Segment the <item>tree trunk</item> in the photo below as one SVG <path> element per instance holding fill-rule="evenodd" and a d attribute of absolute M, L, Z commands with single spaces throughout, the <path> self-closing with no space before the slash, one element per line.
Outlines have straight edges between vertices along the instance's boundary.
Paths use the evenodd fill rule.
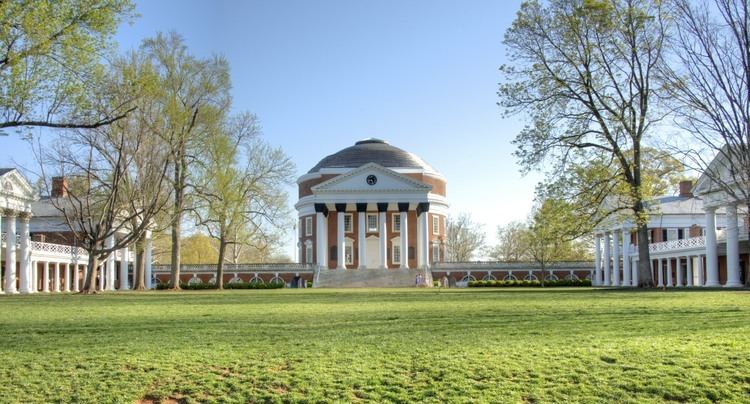
<path fill-rule="evenodd" d="M 224 258 L 227 244 L 225 240 L 222 236 L 219 241 L 220 242 L 219 247 L 219 253 L 217 266 L 216 281 L 216 285 L 217 289 L 223 289 L 224 262 Z"/>
<path fill-rule="evenodd" d="M 88 261 L 88 269 L 83 288 L 81 289 L 80 294 L 96 294 L 96 279 L 98 272 L 98 264 L 99 264 L 97 256 L 92 251 L 88 251 L 89 256 Z"/>
<path fill-rule="evenodd" d="M 171 258 L 171 270 L 170 289 L 180 290 L 180 265 L 181 243 L 181 221 L 183 208 L 184 190 L 179 185 L 181 176 L 179 163 L 175 163 L 175 180 L 177 185 L 175 191 L 175 196 L 173 216 L 173 220 L 171 228 L 171 241 L 172 245 Z"/>
<path fill-rule="evenodd" d="M 639 278 L 638 287 L 645 288 L 650 288 L 654 287 L 650 258 L 648 234 L 648 228 L 647 224 L 638 224 L 637 230 L 639 258 L 638 265 L 638 270 Z"/>
<path fill-rule="evenodd" d="M 745 286 L 750 288 L 750 202 L 745 205 L 747 205 L 747 216 L 745 222 L 748 232 L 748 253 L 747 258 L 745 264 L 745 268 L 741 268 L 745 276 Z"/>
<path fill-rule="evenodd" d="M 135 258 L 137 262 L 137 270 L 134 275 L 134 281 L 133 290 L 143 291 L 146 290 L 145 283 L 145 257 L 144 244 L 145 240 L 142 236 L 135 244 L 136 254 Z"/>

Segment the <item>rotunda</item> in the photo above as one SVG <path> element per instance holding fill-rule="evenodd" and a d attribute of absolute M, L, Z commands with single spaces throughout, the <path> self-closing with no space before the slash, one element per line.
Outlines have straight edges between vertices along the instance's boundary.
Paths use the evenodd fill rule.
<path fill-rule="evenodd" d="M 439 262 L 444 258 L 446 217 L 449 205 L 446 196 L 446 182 L 442 175 L 418 156 L 394 146 L 383 140 L 370 138 L 358 142 L 324 158 L 309 171 L 298 179 L 299 199 L 295 206 L 299 216 L 299 255 L 301 263 L 316 263 L 319 269 L 343 270 L 354 269 L 378 269 L 382 270 L 405 269 L 429 269 L 432 263 Z"/>

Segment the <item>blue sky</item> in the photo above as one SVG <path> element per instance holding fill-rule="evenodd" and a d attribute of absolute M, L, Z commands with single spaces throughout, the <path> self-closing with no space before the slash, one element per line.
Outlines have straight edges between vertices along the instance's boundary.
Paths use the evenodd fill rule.
<path fill-rule="evenodd" d="M 539 175 L 520 176 L 510 143 L 522 125 L 521 118 L 503 120 L 497 102 L 498 67 L 504 62 L 503 34 L 515 15 L 520 1 L 415 1 L 144 1 L 137 3 L 138 19 L 121 27 L 116 38 L 123 50 L 137 47 L 142 40 L 160 31 L 174 30 L 182 34 L 192 52 L 202 57 L 220 53 L 229 60 L 232 71 L 234 109 L 255 112 L 260 118 L 266 140 L 285 149 L 302 175 L 323 157 L 366 137 L 378 137 L 420 156 L 446 176 L 453 213 L 468 212 L 485 227 L 491 241 L 497 225 L 526 218 Z M 9 146 L 0 152 L 0 157 L 7 163 L 32 164 L 26 146 L 12 135 L 2 141 Z M 297 195 L 290 187 L 290 205 Z"/>

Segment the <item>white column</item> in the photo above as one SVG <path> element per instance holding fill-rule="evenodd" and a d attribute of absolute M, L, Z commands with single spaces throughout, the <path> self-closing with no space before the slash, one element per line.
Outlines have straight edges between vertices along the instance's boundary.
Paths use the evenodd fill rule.
<path fill-rule="evenodd" d="M 400 211 L 400 226 L 401 254 L 401 260 L 400 269 L 409 269 L 408 242 L 408 211 Z"/>
<path fill-rule="evenodd" d="M 115 253 L 113 250 L 107 258 L 105 266 L 106 268 L 106 289 L 111 291 L 115 290 Z M 114 234 L 113 234 L 106 238 L 106 249 L 112 249 L 115 244 L 115 238 Z"/>
<path fill-rule="evenodd" d="M 620 257 L 619 244 L 619 234 L 616 230 L 612 232 L 612 246 L 613 250 L 612 257 L 613 265 L 612 286 L 619 286 L 620 282 L 620 276 L 619 267 L 620 269 L 619 261 Z"/>
<path fill-rule="evenodd" d="M 9 210 L 5 210 L 6 234 L 6 255 L 5 266 L 6 270 L 5 279 L 5 293 L 10 294 L 17 293 L 16 284 L 16 216 L 15 212 Z"/>
<path fill-rule="evenodd" d="M 688 256 L 686 259 L 686 274 L 687 286 L 692 288 L 693 284 L 693 271 L 692 266 L 694 257 Z"/>
<path fill-rule="evenodd" d="M 66 292 L 70 292 L 71 290 L 71 273 L 69 265 L 66 263 L 67 264 L 63 264 L 63 270 L 65 271 L 64 282 L 64 291 Z"/>
<path fill-rule="evenodd" d="M 346 269 L 345 258 L 345 240 L 344 211 L 337 211 L 337 269 Z"/>
<path fill-rule="evenodd" d="M 718 261 L 715 218 L 715 208 L 705 208 L 706 224 L 706 279 L 705 286 L 710 287 L 714 287 L 719 286 Z"/>
<path fill-rule="evenodd" d="M 623 275 L 623 286 L 632 286 L 631 281 L 630 243 L 630 233 L 629 229 L 622 228 L 622 253 Z"/>
<path fill-rule="evenodd" d="M 36 273 L 36 262 L 33 260 L 31 260 L 29 265 L 30 293 L 36 293 L 37 289 L 38 281 Z"/>
<path fill-rule="evenodd" d="M 60 264 L 56 262 L 54 265 L 54 272 L 53 281 L 54 283 L 53 288 L 53 292 L 60 292 L 60 270 L 59 268 Z"/>
<path fill-rule="evenodd" d="M 658 273 L 657 276 L 658 282 L 657 286 L 659 287 L 663 287 L 664 286 L 663 275 L 663 266 L 662 259 L 658 259 L 658 263 L 657 268 Z"/>
<path fill-rule="evenodd" d="M 594 276 L 592 279 L 592 284 L 595 286 L 600 286 L 602 281 L 601 254 L 601 237 L 599 234 L 595 234 L 594 239 L 595 237 L 595 271 Z"/>
<path fill-rule="evenodd" d="M 669 287 L 673 287 L 674 285 L 673 281 L 672 268 L 672 260 L 671 258 L 667 258 L 667 264 L 666 268 L 667 274 L 667 286 Z"/>
<path fill-rule="evenodd" d="M 30 256 L 29 229 L 29 224 L 30 216 L 27 214 L 21 214 L 19 218 L 20 220 L 20 229 L 19 233 L 20 237 L 20 268 L 19 273 L 20 293 L 30 293 L 31 289 L 30 280 L 31 267 Z"/>
<path fill-rule="evenodd" d="M 366 220 L 366 212 L 361 210 L 358 214 L 358 239 L 357 241 L 358 245 L 359 265 L 359 269 L 366 269 L 366 259 L 367 255 L 366 248 L 366 229 L 367 225 Z"/>
<path fill-rule="evenodd" d="M 43 277 L 43 286 L 42 291 L 46 293 L 50 291 L 49 288 L 49 262 L 45 261 L 43 265 L 43 272 L 44 270 Z"/>
<path fill-rule="evenodd" d="M 73 289 L 75 292 L 79 292 L 80 284 L 80 279 L 78 263 L 77 258 L 76 258 L 70 266 L 73 272 L 73 279 L 74 283 L 73 285 Z"/>
<path fill-rule="evenodd" d="M 327 219 L 323 212 L 316 212 L 316 246 L 317 264 L 322 269 L 328 269 L 327 256 Z"/>
<path fill-rule="evenodd" d="M 429 230 L 429 213 L 426 211 L 421 214 L 419 218 L 420 226 L 419 226 L 422 230 L 420 235 L 422 248 L 421 250 L 422 260 L 422 266 L 419 268 L 430 268 L 430 260 L 429 249 L 430 245 L 429 238 L 430 231 Z"/>
<path fill-rule="evenodd" d="M 145 266 L 144 270 L 145 274 L 145 285 L 147 289 L 153 289 L 152 280 L 153 276 L 152 269 L 152 234 L 150 230 L 146 230 L 145 235 L 145 249 L 144 256 Z"/>
<path fill-rule="evenodd" d="M 726 229 L 727 279 L 725 287 L 742 287 L 739 262 L 739 242 L 737 210 L 737 204 L 731 204 L 726 207 L 726 215 L 727 225 Z"/>
<path fill-rule="evenodd" d="M 424 262 L 422 254 L 423 250 L 422 241 L 423 243 L 422 235 L 423 229 L 422 231 L 422 226 L 421 215 L 419 215 L 419 211 L 417 211 L 416 224 L 416 259 L 417 261 L 416 268 L 424 268 Z"/>
<path fill-rule="evenodd" d="M 388 241 L 388 236 L 387 215 L 385 211 L 379 211 L 379 237 L 380 269 L 388 269 L 387 257 Z"/>
<path fill-rule="evenodd" d="M 605 232 L 604 239 L 604 286 L 612 286 L 611 279 L 611 254 L 610 232 Z"/>
<path fill-rule="evenodd" d="M 638 285 L 639 280 L 638 265 L 638 260 L 634 259 L 631 263 L 632 282 L 632 286 L 637 287 Z"/>
<path fill-rule="evenodd" d="M 120 271 L 120 277 L 119 275 L 120 281 L 119 290 L 129 290 L 128 274 L 129 266 L 128 257 L 129 259 L 129 250 L 128 246 L 124 246 L 121 250 Z"/>
<path fill-rule="evenodd" d="M 676 275 L 676 287 L 683 287 L 683 279 L 682 272 L 681 257 L 676 257 L 676 265 L 675 269 Z"/>
<path fill-rule="evenodd" d="M 704 257 L 700 255 L 696 258 L 698 258 L 698 285 L 695 286 L 705 286 L 706 279 L 705 276 L 705 272 Z"/>

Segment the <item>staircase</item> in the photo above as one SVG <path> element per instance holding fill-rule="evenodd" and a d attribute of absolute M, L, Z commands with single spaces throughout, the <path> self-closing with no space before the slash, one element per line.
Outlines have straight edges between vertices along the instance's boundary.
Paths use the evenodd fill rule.
<path fill-rule="evenodd" d="M 392 288 L 415 287 L 417 274 L 422 274 L 425 280 L 423 284 L 429 287 L 432 286 L 432 278 L 430 270 L 416 269 L 380 269 L 374 268 L 372 269 L 322 270 L 316 271 L 313 287 L 318 288 Z"/>

